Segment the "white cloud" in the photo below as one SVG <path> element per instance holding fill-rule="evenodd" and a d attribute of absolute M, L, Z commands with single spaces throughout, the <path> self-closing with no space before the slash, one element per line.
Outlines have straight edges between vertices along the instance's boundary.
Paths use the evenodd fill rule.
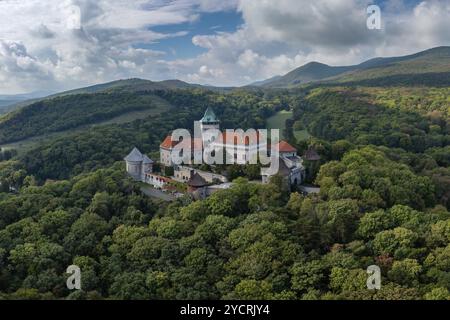
<path fill-rule="evenodd" d="M 22 83 L 33 83 L 45 81 L 52 81 L 53 79 L 51 73 L 47 71 L 47 66 L 28 53 L 26 48 L 22 43 L 9 41 L 0 40 L 0 90 L 6 92 L 10 90 L 18 90 L 23 86 Z"/>
<path fill-rule="evenodd" d="M 414 8 L 408 8 L 407 1 L 399 0 L 388 0 L 383 13 L 383 31 L 369 31 L 366 27 L 366 8 L 369 0 L 231 0 L 63 0 L 0 0 L 0 93 L 10 93 L 53 89 L 58 90 L 129 77 L 140 77 L 156 80 L 175 78 L 200 83 L 219 85 L 239 85 L 284 73 L 313 60 L 336 65 L 356 63 L 373 56 L 407 54 L 434 46 L 450 44 L 450 1 L 432 0 L 422 2 Z M 234 32 L 218 32 L 211 35 L 194 35 L 192 41 L 194 45 L 204 48 L 206 52 L 192 59 L 166 60 L 165 52 L 137 48 L 140 43 L 150 44 L 165 38 L 183 36 L 186 32 L 166 34 L 152 31 L 152 27 L 196 21 L 202 13 L 234 9 L 242 14 L 245 23 Z M 73 4 L 81 9 L 81 30 L 70 29 Z"/>
<path fill-rule="evenodd" d="M 376 56 L 388 56 L 414 53 L 431 47 L 450 44 L 450 1 L 436 0 L 425 1 L 412 8 L 408 6 L 406 1 L 398 0 L 387 1 L 382 15 L 384 30 L 373 30 L 366 29 L 366 7 L 374 1 L 362 0 L 281 0 L 277 1 L 263 0 L 241 0 L 239 4 L 245 23 L 239 30 L 233 33 L 225 33 L 193 37 L 193 43 L 209 51 L 191 63 L 195 65 L 203 64 L 227 71 L 216 78 L 216 83 L 224 85 L 241 85 L 247 83 L 249 77 L 253 80 L 263 79 L 285 73 L 312 60 L 335 65 L 355 64 Z M 197 74 L 197 78 L 201 83 L 201 74 Z M 211 82 L 211 78 L 204 81 Z"/>
<path fill-rule="evenodd" d="M 366 18 L 365 9 L 369 5 L 369 0 L 325 0 L 305 1 L 281 0 L 277 1 L 257 0 L 241 0 L 240 9 L 249 27 L 256 36 L 267 41 L 277 41 L 292 44 L 306 43 L 310 45 L 344 47 L 370 41 L 369 32 L 365 26 Z"/>
<path fill-rule="evenodd" d="M 27 54 L 23 57 L 14 55 L 6 49 L 0 50 L 0 60 L 5 63 L 0 69 L 0 79 L 9 79 L 0 86 L 2 93 L 9 94 L 33 90 L 52 89 L 57 90 L 117 79 L 136 76 L 159 79 L 169 76 L 166 62 L 161 59 L 164 53 L 148 49 L 137 49 L 136 44 L 149 43 L 170 37 L 184 36 L 186 32 L 180 32 L 165 34 L 151 31 L 152 26 L 189 22 L 197 16 L 196 9 L 205 5 L 199 0 L 155 1 L 133 0 L 63 0 L 5 0 L 0 2 L 0 37 L 3 47 L 7 48 L 10 43 L 16 43 Z M 75 28 L 77 19 L 76 10 L 81 12 L 79 29 Z M 45 82 L 39 80 L 43 78 L 51 79 Z M 212 7 L 204 10 L 212 11 Z"/>

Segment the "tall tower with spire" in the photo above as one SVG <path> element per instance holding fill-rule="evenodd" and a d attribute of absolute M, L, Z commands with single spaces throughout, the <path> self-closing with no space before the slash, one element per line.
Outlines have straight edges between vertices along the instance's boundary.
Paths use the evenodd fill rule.
<path fill-rule="evenodd" d="M 213 131 L 214 130 L 220 130 L 220 122 L 214 112 L 212 108 L 208 107 L 203 117 L 200 121 L 200 127 L 202 134 L 203 140 L 206 141 L 210 142 L 214 141 L 215 135 Z"/>

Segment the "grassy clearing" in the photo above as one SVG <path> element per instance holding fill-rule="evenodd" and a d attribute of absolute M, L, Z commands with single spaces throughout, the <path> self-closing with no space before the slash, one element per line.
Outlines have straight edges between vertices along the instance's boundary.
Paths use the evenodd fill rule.
<path fill-rule="evenodd" d="M 280 139 L 284 139 L 284 131 L 286 124 L 286 120 L 291 119 L 293 116 L 293 112 L 284 110 L 279 112 L 267 120 L 267 125 L 269 130 L 272 129 L 279 129 L 280 131 Z M 311 136 L 308 132 L 307 130 L 296 130 L 298 131 L 294 131 L 294 135 L 297 141 L 301 141 L 308 140 Z"/>
<path fill-rule="evenodd" d="M 273 116 L 268 119 L 267 120 L 267 125 L 269 130 L 272 129 L 279 129 L 280 131 L 280 139 L 284 139 L 284 136 L 283 132 L 285 128 L 286 122 L 286 120 L 291 119 L 293 116 L 293 112 L 291 111 L 282 110 Z"/>
<path fill-rule="evenodd" d="M 308 140 L 311 136 L 308 132 L 307 130 L 296 130 L 298 131 L 294 131 L 294 136 L 297 141 L 303 141 Z"/>

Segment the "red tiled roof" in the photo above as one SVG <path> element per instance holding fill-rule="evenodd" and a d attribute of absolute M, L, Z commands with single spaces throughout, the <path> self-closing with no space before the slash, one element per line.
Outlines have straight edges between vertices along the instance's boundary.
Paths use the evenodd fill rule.
<path fill-rule="evenodd" d="M 163 181 L 167 183 L 173 182 L 173 180 L 169 178 L 160 176 L 158 178 Z"/>
<path fill-rule="evenodd" d="M 191 138 L 191 150 L 203 150 L 203 140 L 199 138 Z M 184 146 L 184 141 L 180 142 L 181 146 Z"/>
<path fill-rule="evenodd" d="M 260 135 L 257 130 L 255 134 L 249 135 L 243 135 L 245 141 L 242 141 L 241 135 L 235 132 L 233 134 L 229 135 L 225 132 L 219 135 L 216 141 L 225 144 L 229 143 L 237 145 L 242 145 L 244 142 L 247 147 L 251 142 L 256 144 L 260 143 L 264 143 L 264 141 L 260 141 Z M 165 138 L 165 139 L 160 146 L 162 148 L 169 149 L 173 149 L 177 145 L 182 142 L 172 141 L 172 136 L 170 135 Z M 203 140 L 200 138 L 191 138 L 191 142 L 192 144 L 191 149 L 203 149 Z"/>
<path fill-rule="evenodd" d="M 168 149 L 171 149 L 179 143 L 175 141 L 172 141 L 172 136 L 170 135 L 165 138 L 165 140 L 161 143 L 160 147 Z"/>
<path fill-rule="evenodd" d="M 237 145 L 242 145 L 244 141 L 240 138 L 244 137 L 245 141 L 245 145 L 248 146 L 251 142 L 257 144 L 258 144 L 260 139 L 260 135 L 258 131 L 257 130 L 255 134 L 249 135 L 244 134 L 243 136 L 235 132 L 228 136 L 226 131 L 219 136 L 218 141 L 225 144 L 229 143 Z M 263 142 L 262 140 L 261 143 Z"/>
<path fill-rule="evenodd" d="M 295 148 L 285 141 L 280 141 L 278 145 L 279 149 L 279 152 L 297 152 L 297 149 Z"/>
<path fill-rule="evenodd" d="M 151 176 L 155 178 L 157 178 L 162 181 L 166 183 L 169 183 L 175 181 L 167 177 L 165 177 L 158 175 L 150 173 L 147 173 L 149 174 L 145 174 L 150 177 Z"/>
<path fill-rule="evenodd" d="M 177 187 L 172 185 L 166 185 L 165 187 L 164 185 L 164 190 L 171 191 L 177 191 Z"/>
<path fill-rule="evenodd" d="M 163 148 L 168 149 L 172 149 L 176 146 L 181 143 L 181 146 L 183 146 L 183 141 L 179 142 L 176 141 L 172 141 L 172 136 L 170 135 L 165 138 L 165 140 L 161 143 L 160 147 Z M 193 149 L 202 150 L 203 146 L 203 142 L 202 139 L 196 138 L 191 138 L 191 144 L 192 142 L 191 149 Z"/>

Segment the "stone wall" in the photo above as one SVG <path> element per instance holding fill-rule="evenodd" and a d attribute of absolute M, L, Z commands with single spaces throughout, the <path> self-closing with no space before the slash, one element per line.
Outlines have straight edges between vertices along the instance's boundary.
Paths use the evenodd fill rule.
<path fill-rule="evenodd" d="M 218 181 L 224 183 L 228 182 L 228 180 L 225 176 L 217 174 L 210 172 L 203 171 L 195 169 L 185 166 L 176 166 L 174 172 L 174 180 L 181 182 L 186 182 L 196 173 L 197 173 L 204 179 L 209 183 L 213 183 Z"/>

